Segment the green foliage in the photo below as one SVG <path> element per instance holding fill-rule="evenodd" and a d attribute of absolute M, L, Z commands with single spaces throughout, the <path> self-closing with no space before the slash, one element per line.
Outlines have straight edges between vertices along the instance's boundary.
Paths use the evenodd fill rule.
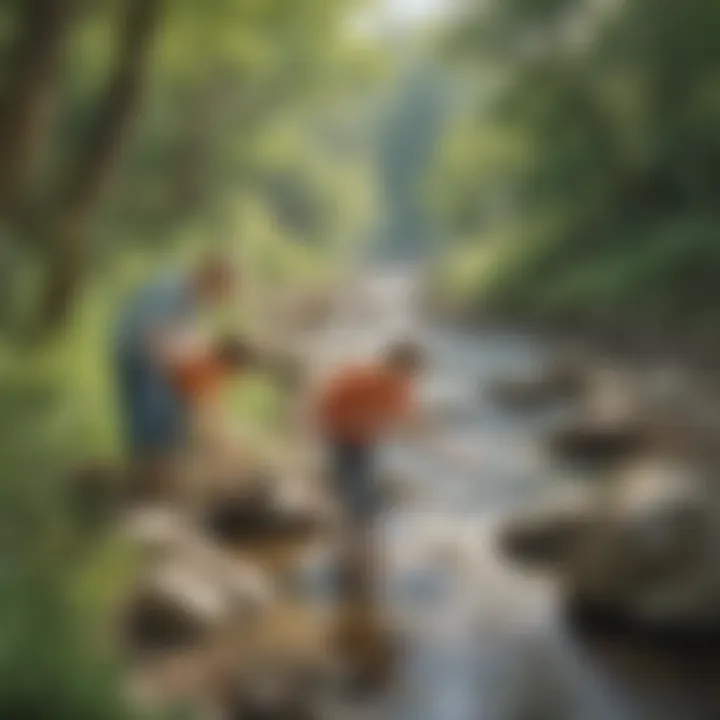
<path fill-rule="evenodd" d="M 119 695 L 116 674 L 107 657 L 92 644 L 92 595 L 86 596 L 82 609 L 75 601 L 73 585 L 81 564 L 71 523 L 65 510 L 61 468 L 67 467 L 72 420 L 75 409 L 58 380 L 56 357 L 35 353 L 14 357 L 11 349 L 3 348 L 0 370 L 0 445 L 3 461 L 3 483 L 0 491 L 2 531 L 0 547 L 0 615 L 0 671 L 5 679 L 0 692 L 0 714 L 5 717 L 60 718 L 129 718 L 134 716 Z"/>
<path fill-rule="evenodd" d="M 173 0 L 168 3 L 145 85 L 145 100 L 127 135 L 127 150 L 94 220 L 91 248 L 76 311 L 54 342 L 41 346 L 20 342 L 37 303 L 39 279 L 45 260 L 43 242 L 31 243 L 20 233 L 0 236 L 0 458 L 3 464 L 0 559 L 0 717 L 63 720 L 110 720 L 137 717 L 121 697 L 118 671 L 105 647 L 111 608 L 133 572 L 134 559 L 110 538 L 85 546 L 68 512 L 65 483 L 72 470 L 87 459 L 121 460 L 108 341 L 120 303 L 133 286 L 162 267 L 220 242 L 242 257 L 246 285 L 310 285 L 326 278 L 348 238 L 356 237 L 369 211 L 365 138 L 353 112 L 337 112 L 347 98 L 374 78 L 378 58 L 365 46 L 345 36 L 343 21 L 355 3 L 341 0 L 247 0 Z M 125 3 L 120 0 L 83 3 L 70 35 L 52 146 L 37 169 L 40 198 L 51 196 L 78 150 L 83 148 L 113 65 L 118 22 Z M 229 400 L 241 421 L 265 429 L 277 424 L 282 412 L 282 396 L 267 378 L 248 379 Z M 8 2 L 0 6 L 0 57 L 5 57 L 13 26 Z M 225 320 L 234 327 L 255 322 L 253 307 L 244 307 Z"/>
<path fill-rule="evenodd" d="M 454 60 L 494 71 L 497 82 L 480 94 L 475 110 L 462 114 L 446 148 L 437 188 L 445 228 L 461 243 L 502 243 L 492 252 L 498 259 L 495 274 L 478 276 L 473 297 L 487 306 L 552 317 L 571 316 L 601 321 L 657 319 L 677 322 L 715 316 L 720 295 L 707 278 L 718 273 L 716 198 L 720 189 L 720 103 L 720 48 L 714 40 L 720 28 L 720 7 L 710 0 L 682 2 L 634 0 L 612 3 L 503 0 L 489 3 L 458 32 L 464 40 Z"/>

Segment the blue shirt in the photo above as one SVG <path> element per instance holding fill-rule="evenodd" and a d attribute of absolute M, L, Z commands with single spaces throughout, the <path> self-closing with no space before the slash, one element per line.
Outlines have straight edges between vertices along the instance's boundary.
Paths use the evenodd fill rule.
<path fill-rule="evenodd" d="M 197 297 L 186 275 L 178 273 L 165 275 L 152 281 L 140 288 L 130 300 L 121 314 L 116 329 L 116 349 L 123 355 L 129 353 L 136 358 L 148 357 L 148 341 L 153 331 L 169 324 L 183 323 L 193 320 L 198 310 Z"/>

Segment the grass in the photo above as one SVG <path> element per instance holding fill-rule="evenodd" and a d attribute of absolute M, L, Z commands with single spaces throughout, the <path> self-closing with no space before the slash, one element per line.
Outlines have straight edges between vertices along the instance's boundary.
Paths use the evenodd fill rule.
<path fill-rule="evenodd" d="M 136 570 L 136 560 L 129 548 L 112 536 L 96 536 L 90 544 L 79 537 L 68 513 L 63 485 L 72 468 L 90 459 L 122 460 L 109 351 L 112 322 L 122 297 L 149 269 L 142 262 L 134 258 L 113 270 L 112 282 L 97 281 L 87 288 L 74 321 L 55 341 L 42 347 L 20 347 L 10 341 L 0 342 L 0 456 L 4 467 L 0 488 L 0 670 L 0 717 L 36 720 L 129 720 L 139 715 L 126 705 L 120 691 L 119 671 L 106 644 L 97 640 L 105 636 L 114 605 Z M 259 437 L 269 437 L 283 415 L 283 395 L 267 377 L 245 377 L 230 393 L 229 402 L 236 419 Z"/>

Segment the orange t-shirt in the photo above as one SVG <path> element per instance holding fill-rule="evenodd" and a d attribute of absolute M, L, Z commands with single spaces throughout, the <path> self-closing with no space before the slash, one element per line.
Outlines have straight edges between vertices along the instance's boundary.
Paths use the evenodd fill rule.
<path fill-rule="evenodd" d="M 173 368 L 171 374 L 171 382 L 184 399 L 194 403 L 211 396 L 218 395 L 227 373 L 220 362 L 209 356 L 201 355 L 184 359 Z"/>
<path fill-rule="evenodd" d="M 324 436 L 332 440 L 341 442 L 370 443 L 377 441 L 398 420 L 409 410 L 412 400 L 412 384 L 410 380 L 391 373 L 381 366 L 364 366 L 347 368 L 331 378 L 322 389 L 316 407 L 318 425 Z"/>

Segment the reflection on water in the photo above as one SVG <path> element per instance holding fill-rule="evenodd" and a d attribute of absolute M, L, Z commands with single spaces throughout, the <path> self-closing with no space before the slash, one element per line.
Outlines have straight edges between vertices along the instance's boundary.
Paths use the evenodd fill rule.
<path fill-rule="evenodd" d="M 358 316 L 337 319 L 337 328 L 326 335 L 323 347 L 347 350 L 350 337 L 354 347 L 368 352 L 398 331 L 422 338 L 430 350 L 432 369 L 422 395 L 442 413 L 443 406 L 454 411 L 443 423 L 445 430 L 473 445 L 482 459 L 483 473 L 459 472 L 417 445 L 388 447 L 383 463 L 395 473 L 413 479 L 413 502 L 402 503 L 387 515 L 379 531 L 388 569 L 383 601 L 406 636 L 406 660 L 398 687 L 378 714 L 396 718 L 459 720 L 479 717 L 478 712 L 496 702 L 486 693 L 478 693 L 477 669 L 501 662 L 501 653 L 488 662 L 488 638 L 478 644 L 478 623 L 485 622 L 478 613 L 478 601 L 497 592 L 490 574 L 483 580 L 483 563 L 489 570 L 494 564 L 478 557 L 477 548 L 489 549 L 489 543 L 481 541 L 486 517 L 497 511 L 507 509 L 538 489 L 539 459 L 532 443 L 532 425 L 524 427 L 514 419 L 502 416 L 483 401 L 483 385 L 499 371 L 511 367 L 520 371 L 543 358 L 537 347 L 521 338 L 500 336 L 480 339 L 460 333 L 441 332 L 418 323 L 409 304 L 401 302 L 408 283 L 393 292 L 392 281 L 378 282 L 380 301 L 391 299 L 392 312 L 380 323 L 369 321 L 364 328 L 357 323 Z M 485 604 L 489 613 L 498 612 L 492 601 Z"/>
<path fill-rule="evenodd" d="M 567 634 L 551 589 L 536 579 L 517 575 L 496 558 L 491 537 L 492 522 L 502 513 L 532 501 L 560 482 L 560 474 L 546 463 L 538 447 L 539 432 L 553 417 L 523 417 L 498 411 L 487 399 L 487 384 L 499 374 L 521 373 L 538 366 L 548 356 L 548 348 L 528 337 L 495 333 L 477 335 L 426 326 L 417 321 L 410 302 L 403 304 L 401 291 L 393 295 L 391 278 L 382 290 L 394 303 L 384 325 L 375 315 L 363 324 L 362 318 L 338 316 L 336 328 L 325 335 L 323 346 L 336 352 L 364 348 L 367 352 L 396 327 L 410 328 L 428 344 L 433 366 L 424 391 L 426 398 L 443 410 L 455 409 L 444 417 L 443 431 L 474 445 L 481 460 L 480 472 L 459 472 L 421 446 L 388 447 L 383 461 L 393 472 L 413 479 L 413 499 L 392 509 L 377 532 L 385 552 L 388 572 L 382 598 L 406 640 L 405 658 L 397 687 L 367 717 L 418 720 L 564 720 L 660 720 L 702 720 L 716 716 L 688 704 L 687 692 L 671 698 L 652 682 L 650 692 L 639 691 L 622 673 L 613 675 L 594 655 Z"/>

